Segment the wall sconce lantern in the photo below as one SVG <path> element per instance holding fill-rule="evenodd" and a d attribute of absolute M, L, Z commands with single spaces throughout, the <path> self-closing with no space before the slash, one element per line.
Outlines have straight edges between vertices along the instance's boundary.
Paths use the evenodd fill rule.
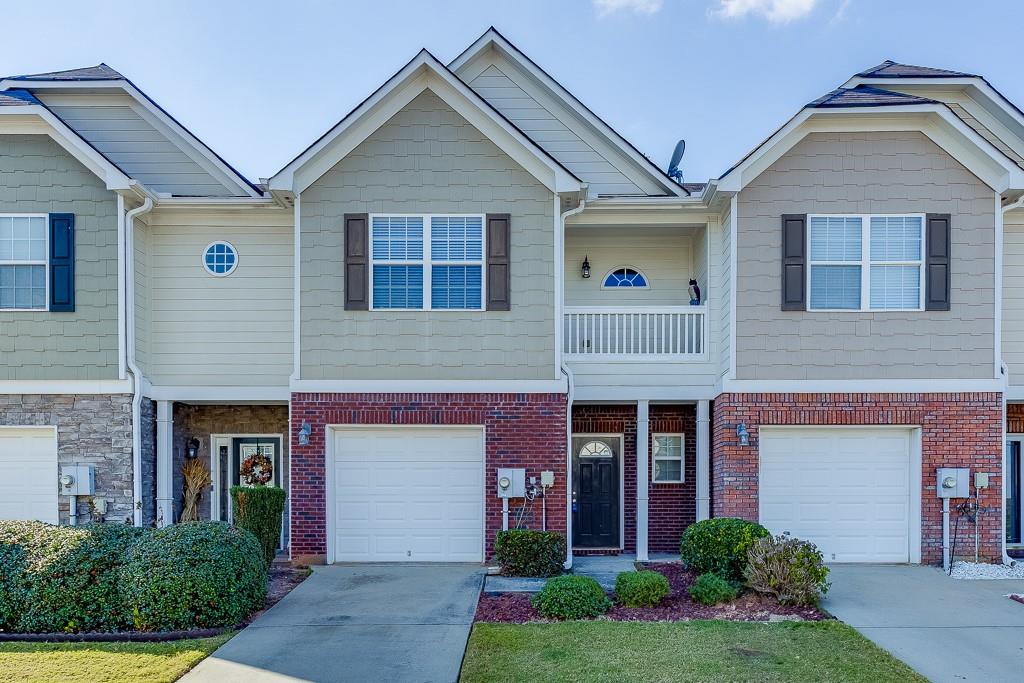
<path fill-rule="evenodd" d="M 591 267 L 587 256 L 586 255 L 581 267 L 581 274 L 584 279 L 590 278 L 591 274 Z"/>
<path fill-rule="evenodd" d="M 299 445 L 308 445 L 310 441 L 311 427 L 309 423 L 304 420 L 301 425 L 298 435 L 298 441 Z"/>
<path fill-rule="evenodd" d="M 188 459 L 194 459 L 198 456 L 200 445 L 200 441 L 196 438 L 191 438 L 187 443 L 187 451 L 186 449 Z"/>
<path fill-rule="evenodd" d="M 736 433 L 738 440 L 739 446 L 749 446 L 749 433 L 745 424 L 746 423 L 739 423 L 736 427 Z"/>

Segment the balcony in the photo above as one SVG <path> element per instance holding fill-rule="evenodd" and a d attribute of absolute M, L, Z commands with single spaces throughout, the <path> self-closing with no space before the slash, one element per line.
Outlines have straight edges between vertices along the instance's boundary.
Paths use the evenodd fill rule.
<path fill-rule="evenodd" d="M 702 306 L 630 306 L 614 307 L 568 306 L 564 309 L 563 339 L 566 357 L 571 360 L 593 360 L 597 361 L 628 360 L 644 361 L 661 360 L 672 361 L 707 360 L 707 307 Z"/>

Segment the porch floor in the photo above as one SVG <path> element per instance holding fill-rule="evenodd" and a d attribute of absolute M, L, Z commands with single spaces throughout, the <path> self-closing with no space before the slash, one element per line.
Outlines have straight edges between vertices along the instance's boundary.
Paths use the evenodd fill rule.
<path fill-rule="evenodd" d="M 600 556 L 574 557 L 572 573 L 592 577 L 607 590 L 613 590 L 618 573 L 635 570 L 636 554 L 622 554 L 615 556 Z M 491 593 L 518 592 L 538 592 L 547 580 L 543 578 L 508 577 L 503 576 L 489 575 L 485 579 L 484 592 Z M 679 555 L 666 553 L 651 553 L 648 562 L 679 562 Z"/>

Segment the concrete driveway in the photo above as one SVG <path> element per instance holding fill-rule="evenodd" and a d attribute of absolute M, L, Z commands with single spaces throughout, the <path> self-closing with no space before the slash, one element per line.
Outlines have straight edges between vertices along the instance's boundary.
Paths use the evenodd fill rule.
<path fill-rule="evenodd" d="M 315 568 L 312 576 L 182 679 L 185 683 L 257 683 L 291 681 L 369 681 L 450 683 L 457 680 L 484 573 L 480 565 L 338 565 Z"/>
<path fill-rule="evenodd" d="M 833 565 L 830 579 L 833 586 L 822 606 L 932 681 L 1024 681 L 1024 605 L 1003 597 L 1009 593 L 1024 593 L 1024 580 L 968 581 L 950 579 L 941 570 L 930 567 Z"/>

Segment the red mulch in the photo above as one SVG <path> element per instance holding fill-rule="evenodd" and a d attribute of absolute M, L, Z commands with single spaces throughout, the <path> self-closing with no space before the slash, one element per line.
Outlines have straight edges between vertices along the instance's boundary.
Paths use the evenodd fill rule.
<path fill-rule="evenodd" d="M 1024 595 L 1020 594 L 1010 594 L 1009 596 L 1011 600 L 1017 601 L 1018 602 L 1022 604 L 1024 604 Z"/>
<path fill-rule="evenodd" d="M 645 568 L 660 572 L 669 580 L 670 594 L 659 606 L 651 608 L 631 608 L 615 605 L 603 618 L 618 621 L 678 621 L 700 619 L 717 619 L 735 621 L 767 621 L 772 617 L 794 618 L 810 621 L 816 621 L 830 618 L 815 607 L 791 607 L 779 605 L 774 598 L 746 590 L 733 602 L 715 606 L 704 606 L 690 599 L 687 588 L 697 576 L 677 563 L 648 563 Z M 487 622 L 524 623 L 534 621 L 544 621 L 530 603 L 531 594 L 511 593 L 489 594 L 485 593 L 480 596 L 475 621 Z"/>

